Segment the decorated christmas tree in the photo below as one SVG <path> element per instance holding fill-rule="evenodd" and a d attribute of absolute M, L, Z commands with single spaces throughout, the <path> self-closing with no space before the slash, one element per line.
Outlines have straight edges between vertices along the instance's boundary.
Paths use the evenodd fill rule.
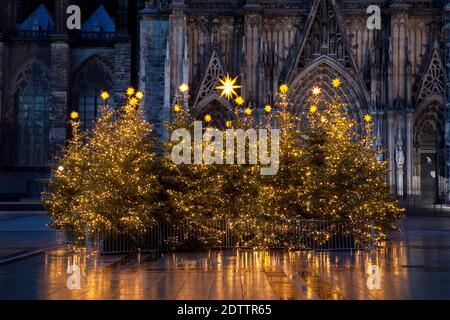
<path fill-rule="evenodd" d="M 74 133 L 60 160 L 63 170 L 56 170 L 48 194 L 46 204 L 55 225 L 60 226 L 68 225 L 75 233 L 82 235 L 87 225 L 92 232 L 102 229 L 108 229 L 127 232 L 131 234 L 140 232 L 157 220 L 162 205 L 159 200 L 161 190 L 157 175 L 155 147 L 150 124 L 144 118 L 139 106 L 143 95 L 131 88 L 127 91 L 128 101 L 123 109 L 112 109 L 105 105 L 101 109 L 101 113 L 92 130 L 81 140 L 78 131 L 78 124 L 76 118 L 71 121 Z"/>
<path fill-rule="evenodd" d="M 304 178 L 302 197 L 305 205 L 304 210 L 306 216 L 331 221 L 345 221 L 351 225 L 353 233 L 368 237 L 372 224 L 377 240 L 384 240 L 387 231 L 393 228 L 393 223 L 402 217 L 403 211 L 394 197 L 390 192 L 386 179 L 388 167 L 386 162 L 377 160 L 378 151 L 374 148 L 375 137 L 373 133 L 372 116 L 364 115 L 364 124 L 359 124 L 353 119 L 347 118 L 346 105 L 340 102 L 337 96 L 331 101 L 327 102 L 322 97 L 320 88 L 316 87 L 313 92 L 304 129 L 303 151 L 302 164 L 306 170 Z M 332 85 L 337 89 L 340 85 L 340 79 L 334 79 Z"/>

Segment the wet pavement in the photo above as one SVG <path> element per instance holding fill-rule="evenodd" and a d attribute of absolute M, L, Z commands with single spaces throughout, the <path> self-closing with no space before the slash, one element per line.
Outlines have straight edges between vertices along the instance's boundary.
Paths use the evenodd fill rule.
<path fill-rule="evenodd" d="M 274 299 L 450 299 L 450 218 L 411 218 L 402 224 L 404 232 L 394 234 L 386 248 L 370 252 L 365 251 L 319 252 L 292 252 L 214 251 L 208 252 L 165 254 L 160 257 L 143 254 L 102 256 L 92 253 L 87 255 L 82 252 L 73 253 L 66 248 L 48 250 L 44 253 L 0 266 L 0 299 L 214 299 L 255 299 L 259 300 Z"/>
<path fill-rule="evenodd" d="M 43 249 L 57 244 L 57 237 L 58 233 L 51 229 L 46 225 L 51 221 L 46 212 L 12 212 L 0 211 L 0 263 L 5 260 L 18 255 L 23 255 Z"/>

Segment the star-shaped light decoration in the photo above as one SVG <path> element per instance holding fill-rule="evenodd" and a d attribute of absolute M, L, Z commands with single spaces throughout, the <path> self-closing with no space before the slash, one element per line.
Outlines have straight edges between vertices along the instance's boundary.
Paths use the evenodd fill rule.
<path fill-rule="evenodd" d="M 250 108 L 246 108 L 244 112 L 246 115 L 251 115 L 253 112 L 254 111 Z"/>
<path fill-rule="evenodd" d="M 73 120 L 75 120 L 79 118 L 79 113 L 74 111 L 72 113 L 71 111 L 70 118 Z"/>
<path fill-rule="evenodd" d="M 101 94 L 101 97 L 104 101 L 109 99 L 110 96 L 108 92 L 107 91 L 103 91 Z"/>
<path fill-rule="evenodd" d="M 321 90 L 322 92 L 321 88 L 318 87 L 318 86 L 314 86 L 316 87 L 313 87 L 312 92 L 313 94 L 317 96 L 317 95 L 321 94 Z"/>
<path fill-rule="evenodd" d="M 240 96 L 238 96 L 235 101 L 236 105 L 241 106 L 245 103 L 245 100 Z"/>
<path fill-rule="evenodd" d="M 313 113 L 317 112 L 318 109 L 316 105 L 311 105 L 309 109 L 310 113 Z"/>
<path fill-rule="evenodd" d="M 232 126 L 232 121 L 229 120 L 225 122 L 227 123 L 225 124 L 227 128 L 231 128 Z"/>
<path fill-rule="evenodd" d="M 341 80 L 338 78 L 336 78 L 332 80 L 332 86 L 335 88 L 339 88 L 341 85 Z"/>
<path fill-rule="evenodd" d="M 187 93 L 189 90 L 189 85 L 185 83 L 181 83 L 183 84 L 180 84 L 179 88 L 178 88 L 181 93 Z"/>
<path fill-rule="evenodd" d="M 136 98 L 134 97 L 130 99 L 129 98 L 128 104 L 133 107 L 137 106 L 139 102 L 140 101 Z"/>
<path fill-rule="evenodd" d="M 131 105 L 132 104 L 127 104 L 126 106 L 125 104 L 124 111 L 127 113 L 129 113 L 135 110 L 135 106 Z"/>
<path fill-rule="evenodd" d="M 372 116 L 368 114 L 367 113 L 364 117 L 364 121 L 367 123 L 371 122 L 372 120 Z"/>
<path fill-rule="evenodd" d="M 177 111 L 177 113 L 181 111 L 182 107 L 178 104 L 175 104 L 173 108 L 176 113 Z"/>
<path fill-rule="evenodd" d="M 204 118 L 205 122 L 207 122 L 208 123 L 212 121 L 212 116 L 208 114 L 207 115 L 206 114 Z"/>
<path fill-rule="evenodd" d="M 138 91 L 135 96 L 136 96 L 136 98 L 140 100 L 143 99 L 144 95 L 145 94 L 141 91 Z"/>
<path fill-rule="evenodd" d="M 288 92 L 289 88 L 287 85 L 288 84 L 281 84 L 279 88 L 280 93 L 284 94 Z"/>
<path fill-rule="evenodd" d="M 222 91 L 220 96 L 223 97 L 224 95 L 227 99 L 231 99 L 234 96 L 238 96 L 235 90 L 241 88 L 241 86 L 237 85 L 236 84 L 238 77 L 232 79 L 229 74 L 227 74 L 224 79 L 219 79 L 219 81 L 221 85 L 216 87 L 217 90 L 221 90 Z"/>
<path fill-rule="evenodd" d="M 264 111 L 267 113 L 269 113 L 273 110 L 272 109 L 271 105 L 267 105 L 264 107 Z"/>
<path fill-rule="evenodd" d="M 131 87 L 129 87 L 126 92 L 127 96 L 133 96 L 135 92 L 135 89 Z"/>

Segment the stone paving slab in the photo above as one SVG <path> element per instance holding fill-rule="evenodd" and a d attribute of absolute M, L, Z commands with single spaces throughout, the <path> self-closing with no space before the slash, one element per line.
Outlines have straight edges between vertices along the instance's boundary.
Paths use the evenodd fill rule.
<path fill-rule="evenodd" d="M 192 299 L 213 300 L 230 299 L 234 300 L 309 299 L 450 299 L 450 219 L 444 217 L 439 220 L 426 218 L 420 220 L 412 219 L 403 225 L 403 233 L 395 235 L 386 248 L 374 251 L 302 252 L 293 252 L 220 251 L 165 254 L 158 258 L 148 254 L 110 255 L 85 254 L 81 251 L 73 252 L 66 248 L 47 250 L 45 253 L 0 266 L 0 299 L 145 299 L 160 300 L 175 299 L 188 300 Z M 80 269 L 80 289 L 70 290 L 67 286 L 67 281 L 72 275 L 68 271 L 74 260 Z M 369 275 L 366 270 L 373 265 L 379 267 L 379 287 L 368 286 Z"/>

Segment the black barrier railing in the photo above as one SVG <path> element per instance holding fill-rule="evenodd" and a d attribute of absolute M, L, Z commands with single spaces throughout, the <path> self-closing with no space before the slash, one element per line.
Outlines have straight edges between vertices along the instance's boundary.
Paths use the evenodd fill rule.
<path fill-rule="evenodd" d="M 88 250 L 97 250 L 103 254 L 139 252 L 160 252 L 182 250 L 216 249 L 252 248 L 260 246 L 263 240 L 256 237 L 255 227 L 244 227 L 237 221 L 209 219 L 210 220 L 198 220 L 189 224 L 178 224 L 163 222 L 155 224 L 138 234 L 116 229 L 110 229 L 93 232 L 86 231 L 86 246 Z M 313 250 L 369 250 L 375 248 L 375 233 L 372 223 L 365 223 L 360 226 L 356 226 L 348 222 L 320 220 L 296 220 L 283 225 L 269 224 L 261 230 L 260 226 L 258 232 L 265 235 L 270 239 L 278 239 L 267 244 L 266 247 L 277 249 Z"/>

